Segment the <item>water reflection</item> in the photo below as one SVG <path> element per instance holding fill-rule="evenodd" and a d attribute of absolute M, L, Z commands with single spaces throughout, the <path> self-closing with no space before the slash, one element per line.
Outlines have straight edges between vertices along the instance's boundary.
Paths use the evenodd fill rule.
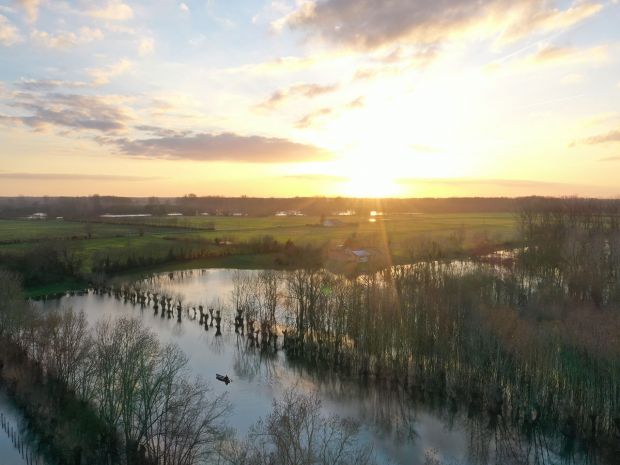
<path fill-rule="evenodd" d="M 527 463 L 537 464 L 606 463 L 535 424 L 524 430 L 509 420 L 458 404 L 454 399 L 447 399 L 422 390 L 407 389 L 390 381 L 366 382 L 337 375 L 321 366 L 287 358 L 282 350 L 264 349 L 254 341 L 234 331 L 234 311 L 231 302 L 234 272 L 230 270 L 200 270 L 158 275 L 136 284 L 135 288 L 148 295 L 148 304 L 121 298 L 115 299 L 111 293 L 97 294 L 91 292 L 40 303 L 46 308 L 71 308 L 84 311 L 91 325 L 102 319 L 131 316 L 138 317 L 165 342 L 176 342 L 188 356 L 192 372 L 211 381 L 216 391 L 228 390 L 234 409 L 229 423 L 243 434 L 258 418 L 270 412 L 272 400 L 289 388 L 318 391 L 326 411 L 354 418 L 363 424 L 364 438 L 374 444 L 380 459 L 401 464 L 449 463 L 468 465 Z M 158 296 L 167 295 L 181 303 L 181 322 L 162 306 L 153 311 L 154 291 Z M 210 308 L 223 312 L 221 335 L 217 335 L 211 317 L 205 322 L 197 310 L 202 306 L 206 319 Z M 227 386 L 214 382 L 216 373 L 229 374 L 235 381 Z M 473 264 L 456 262 L 449 265 L 459 272 L 465 272 Z M 176 305 L 173 301 L 167 308 Z M 246 272 L 251 276 L 257 272 Z"/>
<path fill-rule="evenodd" d="M 0 463 L 10 465 L 46 465 L 44 459 L 36 452 L 36 448 L 32 446 L 33 442 L 24 426 L 24 419 L 4 392 L 0 390 Z"/>

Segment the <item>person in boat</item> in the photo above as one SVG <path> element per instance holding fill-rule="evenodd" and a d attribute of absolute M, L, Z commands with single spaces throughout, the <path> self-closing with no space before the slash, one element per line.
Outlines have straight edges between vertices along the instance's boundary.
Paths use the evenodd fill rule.
<path fill-rule="evenodd" d="M 216 374 L 216 379 L 223 382 L 227 385 L 232 382 L 228 375 L 223 376 L 225 375 Z"/>

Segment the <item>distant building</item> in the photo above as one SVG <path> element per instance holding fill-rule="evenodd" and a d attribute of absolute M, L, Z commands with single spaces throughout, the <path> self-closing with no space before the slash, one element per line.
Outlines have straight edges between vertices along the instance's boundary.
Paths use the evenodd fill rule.
<path fill-rule="evenodd" d="M 275 213 L 275 216 L 283 217 L 284 216 L 306 216 L 301 211 L 295 210 L 289 210 L 287 211 L 279 211 Z"/>
<path fill-rule="evenodd" d="M 177 212 L 171 212 L 173 213 L 168 213 L 167 216 L 183 216 L 183 213 Z"/>
<path fill-rule="evenodd" d="M 363 264 L 371 262 L 374 264 L 381 264 L 385 262 L 383 253 L 377 249 L 369 247 L 352 249 L 340 245 L 329 249 L 328 258 L 336 263 L 353 265 L 356 264 Z"/>
<path fill-rule="evenodd" d="M 357 250 L 353 250 L 349 251 L 356 257 L 358 263 L 366 263 L 370 260 L 368 259 L 373 255 L 370 251 L 363 249 L 355 249 Z"/>
<path fill-rule="evenodd" d="M 27 219 L 39 220 L 43 220 L 47 219 L 48 215 L 46 213 L 38 212 L 37 213 L 33 213 L 33 214 L 27 217 Z"/>
<path fill-rule="evenodd" d="M 339 216 L 354 216 L 356 215 L 356 211 L 354 210 L 345 210 L 347 211 L 343 211 L 334 213 L 334 215 Z"/>

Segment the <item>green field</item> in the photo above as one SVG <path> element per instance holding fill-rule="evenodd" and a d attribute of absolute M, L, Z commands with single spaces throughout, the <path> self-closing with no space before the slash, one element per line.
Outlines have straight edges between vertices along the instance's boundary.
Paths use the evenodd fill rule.
<path fill-rule="evenodd" d="M 70 240 L 91 239 L 125 236 L 140 235 L 141 225 L 121 225 L 59 220 L 0 220 L 0 243 L 5 244 L 13 242 L 29 242 L 52 239 Z M 171 229 L 155 229 L 148 227 L 151 232 L 163 233 Z"/>
<path fill-rule="evenodd" d="M 439 240 L 458 233 L 464 238 L 463 246 L 467 249 L 475 248 L 482 240 L 500 245 L 512 243 L 517 237 L 515 214 L 509 213 L 472 214 L 440 214 L 394 215 L 379 217 L 372 223 L 367 217 L 340 217 L 341 225 L 330 227 L 320 226 L 320 217 L 151 217 L 123 219 L 122 223 L 90 223 L 56 220 L 35 221 L 23 220 L 0 220 L 0 253 L 25 253 L 46 239 L 63 241 L 66 247 L 81 258 L 83 271 L 88 273 L 94 263 L 104 257 L 148 257 L 165 258 L 171 249 L 213 251 L 213 255 L 247 255 L 249 249 L 241 247 L 245 243 L 268 236 L 283 244 L 290 239 L 295 245 L 320 247 L 329 244 L 339 244 L 352 237 L 361 246 L 376 247 L 386 244 L 394 263 L 406 263 L 411 243 L 422 236 Z M 224 246 L 216 244 L 216 239 L 227 242 Z M 236 263 L 232 257 L 227 257 L 226 262 Z M 245 257 L 243 266 L 249 266 Z"/>

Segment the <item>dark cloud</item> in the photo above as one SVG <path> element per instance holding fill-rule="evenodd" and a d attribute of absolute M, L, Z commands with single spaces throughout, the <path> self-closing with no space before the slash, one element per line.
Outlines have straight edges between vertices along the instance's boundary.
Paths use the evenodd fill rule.
<path fill-rule="evenodd" d="M 300 119 L 295 123 L 296 127 L 301 129 L 309 127 L 313 125 L 318 118 L 332 114 L 333 110 L 330 108 L 322 108 L 312 112 L 306 115 Z"/>
<path fill-rule="evenodd" d="M 290 98 L 297 97 L 301 97 L 312 98 L 324 94 L 336 91 L 340 87 L 336 84 L 325 85 L 313 84 L 297 84 L 282 90 L 279 90 L 275 92 L 264 102 L 259 105 L 259 107 L 271 109 L 274 108 Z"/>
<path fill-rule="evenodd" d="M 603 7 L 599 4 L 578 1 L 564 9 L 556 8 L 555 4 L 546 0 L 398 0 L 383 1 L 371 0 L 326 0 L 322 1 L 308 1 L 301 4 L 297 10 L 284 20 L 289 27 L 301 29 L 334 43 L 364 49 L 371 49 L 390 43 L 408 40 L 420 44 L 436 43 L 478 26 L 489 28 L 491 24 L 495 25 L 489 35 L 501 34 L 504 40 L 513 40 L 538 30 L 548 31 L 568 27 L 598 12 Z"/>
<path fill-rule="evenodd" d="M 247 162 L 256 163 L 290 163 L 323 160 L 329 158 L 329 153 L 319 148 L 309 145 L 302 144 L 279 138 L 269 138 L 258 136 L 242 136 L 230 133 L 214 134 L 197 134 L 134 140 L 124 139 L 116 139 L 114 142 L 124 154 L 148 158 L 179 159 L 205 161 Z"/>
<path fill-rule="evenodd" d="M 111 133 L 120 131 L 126 128 L 126 122 L 130 119 L 126 112 L 119 106 L 108 102 L 103 97 L 56 93 L 50 93 L 42 95 L 26 92 L 17 92 L 12 95 L 12 99 L 6 102 L 7 105 L 25 111 L 29 114 L 17 116 L 0 115 L 0 120 L 7 122 L 20 123 L 37 130 L 50 126 L 62 129 L 79 130 L 92 130 L 104 133 Z"/>
<path fill-rule="evenodd" d="M 93 174 L 58 173 L 38 173 L 16 172 L 0 172 L 0 179 L 27 180 L 54 181 L 150 181 L 162 178 L 156 177 L 131 176 L 117 175 Z"/>
<path fill-rule="evenodd" d="M 593 136 L 585 139 L 581 141 L 581 143 L 589 145 L 605 144 L 606 143 L 620 142 L 620 129 L 616 129 L 618 130 L 613 130 L 606 133 Z"/>

